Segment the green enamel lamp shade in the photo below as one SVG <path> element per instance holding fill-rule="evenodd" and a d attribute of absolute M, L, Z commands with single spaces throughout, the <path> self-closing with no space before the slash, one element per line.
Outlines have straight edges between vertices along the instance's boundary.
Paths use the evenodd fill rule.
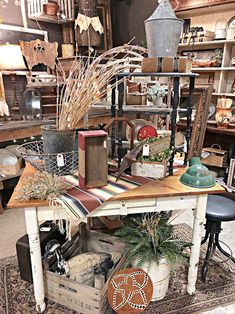
<path fill-rule="evenodd" d="M 195 157 L 189 161 L 189 167 L 185 173 L 180 177 L 180 182 L 185 185 L 192 187 L 199 188 L 209 188 L 214 186 L 215 184 L 215 180 L 208 168 L 201 164 L 200 159 L 201 158 Z"/>

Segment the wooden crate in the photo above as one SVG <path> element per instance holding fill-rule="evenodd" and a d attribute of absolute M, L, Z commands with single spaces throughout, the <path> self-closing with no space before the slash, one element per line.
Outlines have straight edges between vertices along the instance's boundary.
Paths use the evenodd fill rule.
<path fill-rule="evenodd" d="M 127 93 L 126 96 L 126 105 L 146 105 L 147 99 L 147 95 L 144 93 Z"/>
<path fill-rule="evenodd" d="M 78 133 L 79 159 L 79 183 L 80 187 L 85 188 L 101 187 L 102 186 L 107 185 L 108 166 L 107 151 L 107 133 L 103 131 L 83 131 Z"/>
<path fill-rule="evenodd" d="M 221 167 L 226 168 L 227 166 L 228 151 L 212 147 L 207 147 L 209 148 L 203 148 L 202 151 L 202 157 L 204 152 L 205 153 L 211 154 L 205 158 L 202 158 L 201 160 L 204 165 L 211 166 Z"/>
<path fill-rule="evenodd" d="M 115 268 L 110 270 L 108 279 L 102 289 L 98 289 L 87 285 L 81 284 L 64 276 L 53 273 L 47 270 L 44 274 L 45 289 L 46 297 L 50 300 L 66 306 L 68 308 L 83 314 L 107 314 L 108 304 L 107 296 L 108 282 L 115 272 L 121 268 L 126 258 L 123 256 Z M 88 252 L 103 252 L 105 253 L 115 251 L 124 252 L 125 245 L 116 237 L 97 232 L 95 231 L 87 230 L 87 240 L 86 244 Z"/>
<path fill-rule="evenodd" d="M 60 13 L 60 17 L 56 16 L 46 15 L 42 6 L 48 4 L 49 0 L 28 0 L 28 17 L 31 19 L 39 20 L 49 22 L 66 23 L 64 22 L 74 21 L 75 10 L 74 1 L 68 0 L 58 0 L 58 4 Z"/>
<path fill-rule="evenodd" d="M 167 168 L 167 161 L 162 161 L 164 162 L 136 162 L 132 163 L 131 168 L 131 174 L 134 175 L 138 176 L 147 177 L 155 179 L 162 178 L 166 176 Z"/>
<path fill-rule="evenodd" d="M 143 58 L 141 67 L 141 71 L 144 73 L 165 72 L 165 73 L 174 72 L 187 73 L 191 72 L 192 62 L 192 60 L 187 58 L 188 57 L 166 57 L 162 58 Z"/>

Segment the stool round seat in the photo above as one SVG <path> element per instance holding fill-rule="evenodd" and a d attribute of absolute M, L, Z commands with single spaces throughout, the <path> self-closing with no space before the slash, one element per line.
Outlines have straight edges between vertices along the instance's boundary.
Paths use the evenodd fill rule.
<path fill-rule="evenodd" d="M 235 220 L 235 202 L 232 200 L 222 196 L 214 195 L 209 195 L 208 198 L 206 213 L 206 218 L 213 221 L 231 221 Z"/>

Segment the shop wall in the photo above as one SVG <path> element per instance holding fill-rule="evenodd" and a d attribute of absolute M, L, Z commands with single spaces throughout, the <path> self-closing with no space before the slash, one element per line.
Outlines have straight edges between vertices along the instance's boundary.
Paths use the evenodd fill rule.
<path fill-rule="evenodd" d="M 146 42 L 146 39 L 144 25 L 144 21 L 153 13 L 157 6 L 157 0 L 112 0 L 112 18 L 113 34 L 113 38 L 114 46 L 120 45 L 128 42 L 135 37 L 132 43 L 137 44 L 141 44 Z"/>

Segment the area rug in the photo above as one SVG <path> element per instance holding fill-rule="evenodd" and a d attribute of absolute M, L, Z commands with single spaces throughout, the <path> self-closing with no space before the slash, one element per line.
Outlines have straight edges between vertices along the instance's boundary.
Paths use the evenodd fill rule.
<path fill-rule="evenodd" d="M 182 314 L 201 313 L 210 309 L 221 306 L 225 306 L 235 302 L 235 266 L 230 261 L 222 264 L 214 261 L 210 266 L 205 284 L 198 279 L 196 288 L 198 289 L 195 295 L 190 296 L 186 293 L 187 275 L 187 266 L 181 266 L 174 271 L 172 275 L 167 296 L 163 299 L 157 302 L 152 302 L 144 313 L 147 314 Z M 32 285 L 22 280 L 20 276 L 16 257 L 9 257 L 0 260 L 0 275 L 1 279 L 0 290 L 0 313 L 13 314 L 32 314 L 36 313 L 35 308 L 33 289 Z M 47 308 L 45 313 L 50 314 L 75 314 L 76 312 L 68 309 L 61 305 L 47 301 Z M 186 239 L 190 240 L 192 229 L 184 224 L 176 228 L 176 232 Z M 205 245 L 202 250 L 199 268 L 199 276 L 201 271 L 201 264 L 205 251 Z M 219 255 L 214 258 L 220 260 Z"/>

